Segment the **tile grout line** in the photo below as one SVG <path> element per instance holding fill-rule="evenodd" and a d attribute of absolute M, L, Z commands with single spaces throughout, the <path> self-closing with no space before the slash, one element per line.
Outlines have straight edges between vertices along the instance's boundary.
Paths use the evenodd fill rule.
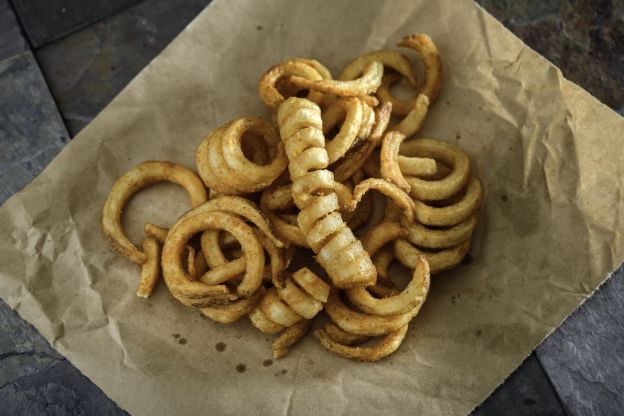
<path fill-rule="evenodd" d="M 28 52 L 31 54 L 47 90 L 65 130 L 67 136 L 64 140 L 66 139 L 65 146 L 73 138 L 68 127 L 67 122 L 50 87 L 35 52 L 35 49 L 30 39 L 27 35 L 24 25 L 15 7 L 13 0 L 8 0 L 8 3 L 15 17 L 15 20 L 28 47 Z"/>
<path fill-rule="evenodd" d="M 14 0 L 8 0 L 9 3 L 19 23 L 25 38 L 27 41 L 34 55 L 35 51 L 71 35 L 79 31 L 87 28 L 126 10 L 135 6 L 145 0 L 135 0 L 131 3 L 120 9 L 111 11 L 107 14 L 86 23 L 81 23 L 63 32 L 57 34 L 35 48 L 31 41 L 27 31 L 25 30 L 25 26 L 21 19 L 20 15 L 17 11 L 18 9 L 14 4 Z"/>
<path fill-rule="evenodd" d="M 550 376 L 546 370 L 540 359 L 538 353 L 537 355 L 537 350 L 534 350 L 533 353 L 540 368 L 544 374 L 545 378 L 549 385 L 563 412 L 565 416 L 572 416 L 565 405 L 564 401 L 563 401 Z"/>

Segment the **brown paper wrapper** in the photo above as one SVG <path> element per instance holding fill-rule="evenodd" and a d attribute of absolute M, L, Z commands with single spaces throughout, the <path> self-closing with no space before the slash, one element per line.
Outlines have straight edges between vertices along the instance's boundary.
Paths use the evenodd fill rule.
<path fill-rule="evenodd" d="M 138 415 L 208 414 L 377 414 L 389 409 L 394 414 L 461 414 L 470 411 L 512 372 L 530 352 L 584 300 L 622 260 L 624 249 L 624 184 L 623 119 L 561 76 L 560 71 L 527 47 L 471 1 L 272 1 L 216 0 L 89 125 L 79 134 L 31 185 L 10 199 L 0 211 L 0 295 L 125 410 Z M 115 179 L 135 164 L 147 159 L 168 160 L 194 167 L 193 151 L 210 129 L 245 114 L 266 114 L 255 89 L 261 72 L 276 62 L 298 56 L 317 58 L 336 73 L 351 59 L 362 52 L 391 47 L 408 33 L 429 33 L 439 48 L 444 63 L 444 85 L 420 135 L 457 143 L 473 157 L 475 173 L 484 184 L 486 196 L 469 263 L 434 278 L 430 296 L 397 354 L 375 364 L 354 363 L 325 351 L 309 336 L 288 357 L 265 368 L 263 361 L 270 357 L 270 341 L 244 320 L 230 326 L 216 325 L 175 301 L 161 284 L 152 300 L 140 300 L 134 295 L 140 269 L 112 251 L 100 232 L 101 207 Z M 189 207 L 183 191 L 172 186 L 156 186 L 132 199 L 126 220 L 130 236 L 137 242 L 146 219 L 166 226 Z M 218 341 L 228 345 L 222 353 L 214 348 Z M 236 371 L 237 364 L 246 364 L 245 372 Z"/>

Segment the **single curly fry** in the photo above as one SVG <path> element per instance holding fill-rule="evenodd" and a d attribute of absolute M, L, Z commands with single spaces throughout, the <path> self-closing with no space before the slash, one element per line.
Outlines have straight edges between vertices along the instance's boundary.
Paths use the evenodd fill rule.
<path fill-rule="evenodd" d="M 297 219 L 298 225 L 306 237 L 306 242 L 312 246 L 312 242 L 307 235 L 317 222 L 333 212 L 339 211 L 340 205 L 335 191 L 327 186 L 329 176 L 315 173 L 319 170 L 326 170 L 328 163 L 327 153 L 324 148 L 324 140 L 321 129 L 322 124 L 320 107 L 306 99 L 290 98 L 279 107 L 277 119 L 282 139 L 286 144 L 285 148 L 289 161 L 289 169 L 293 183 L 293 199 L 300 210 Z M 317 233 L 314 242 L 316 248 L 317 260 L 327 272 L 335 285 L 342 288 L 375 283 L 376 273 L 371 260 L 351 231 L 344 222 L 319 228 L 323 235 Z M 313 190 L 307 184 L 323 185 Z M 289 145 L 293 141 L 297 145 Z M 299 182 L 305 183 L 298 187 Z"/>
<path fill-rule="evenodd" d="M 278 134 L 270 123 L 258 117 L 243 117 L 232 121 L 212 132 L 201 142 L 196 151 L 196 162 L 200 176 L 208 187 L 222 194 L 243 194 L 255 192 L 264 189 L 277 179 L 286 168 L 288 162 Z M 243 152 L 242 141 L 245 134 L 252 134 L 260 138 L 271 151 L 273 157 L 269 164 L 259 165 L 248 159 Z"/>
<path fill-rule="evenodd" d="M 424 256 L 429 264 L 431 274 L 436 273 L 453 268 L 466 256 L 470 248 L 470 239 L 469 239 L 454 247 L 435 252 L 427 252 L 420 250 L 405 239 L 399 239 L 394 242 L 394 252 L 397 259 L 405 266 L 411 268 L 415 267 L 420 257 Z"/>
<path fill-rule="evenodd" d="M 196 206 L 207 200 L 207 193 L 203 183 L 193 171 L 183 166 L 169 162 L 151 161 L 146 161 L 132 168 L 117 180 L 113 186 L 104 204 L 102 222 L 102 229 L 105 236 L 111 243 L 114 250 L 134 263 L 143 264 L 147 258 L 126 236 L 121 222 L 124 207 L 133 195 L 143 189 L 153 184 L 166 181 L 175 183 L 183 187 L 189 195 L 192 206 Z"/>
<path fill-rule="evenodd" d="M 480 183 L 476 178 L 472 177 L 463 196 L 457 201 L 441 207 L 429 205 L 421 201 L 414 201 L 414 209 L 416 220 L 422 224 L 432 226 L 452 226 L 464 221 L 473 213 L 477 210 L 480 205 L 482 197 L 482 192 Z"/>
<path fill-rule="evenodd" d="M 437 99 L 441 87 L 442 77 L 442 65 L 437 48 L 429 36 L 422 34 L 412 34 L 403 38 L 397 45 L 401 47 L 405 47 L 416 51 L 422 58 L 425 68 L 425 79 L 424 84 L 419 93 L 426 95 L 432 104 Z"/>
<path fill-rule="evenodd" d="M 313 80 L 299 76 L 292 76 L 291 79 L 293 83 L 301 88 L 341 96 L 354 97 L 365 96 L 376 91 L 381 83 L 383 72 L 383 64 L 377 61 L 373 61 L 366 65 L 360 77 L 354 80 L 343 81 L 333 80 Z"/>
<path fill-rule="evenodd" d="M 276 109 L 286 98 L 278 91 L 277 86 L 280 80 L 288 77 L 291 84 L 295 85 L 300 90 L 309 88 L 298 85 L 291 79 L 295 77 L 311 81 L 319 81 L 325 79 L 323 75 L 330 75 L 328 71 L 322 75 L 315 68 L 316 64 L 310 65 L 311 62 L 299 59 L 291 59 L 275 65 L 266 71 L 261 77 L 258 87 L 258 91 L 261 99 L 266 106 L 272 109 Z M 313 101 L 318 103 L 322 102 L 323 95 L 315 90 L 310 92 L 308 98 Z"/>
<path fill-rule="evenodd" d="M 329 164 L 333 163 L 344 156 L 351 147 L 357 138 L 359 133 L 362 128 L 364 112 L 364 106 L 360 100 L 353 97 L 335 100 L 322 112 L 323 132 L 325 135 L 329 132 L 338 124 L 341 119 L 343 120 L 342 124 L 338 133 L 331 139 L 326 138 L 326 145 L 325 147 L 329 157 Z"/>
<path fill-rule="evenodd" d="M 321 344 L 326 349 L 344 357 L 365 362 L 374 362 L 390 355 L 398 349 L 406 335 L 408 328 L 408 323 L 398 329 L 390 332 L 381 339 L 376 345 L 368 347 L 353 347 L 336 341 L 329 335 L 325 329 L 319 329 L 314 331 L 313 335 Z"/>

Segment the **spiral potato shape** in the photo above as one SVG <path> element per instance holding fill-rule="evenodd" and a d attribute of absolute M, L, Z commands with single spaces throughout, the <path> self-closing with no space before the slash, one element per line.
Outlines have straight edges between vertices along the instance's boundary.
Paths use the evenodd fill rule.
<path fill-rule="evenodd" d="M 333 173 L 327 169 L 329 160 L 322 131 L 321 110 L 315 103 L 304 99 L 290 98 L 278 107 L 277 119 L 281 136 L 289 162 L 288 167 L 292 182 L 292 194 L 295 204 L 300 210 L 297 219 L 300 228 L 306 237 L 306 241 L 316 254 L 316 259 L 327 272 L 336 288 L 344 288 L 365 285 L 373 285 L 376 281 L 376 270 L 369 256 L 340 215 L 338 198 L 335 191 Z"/>

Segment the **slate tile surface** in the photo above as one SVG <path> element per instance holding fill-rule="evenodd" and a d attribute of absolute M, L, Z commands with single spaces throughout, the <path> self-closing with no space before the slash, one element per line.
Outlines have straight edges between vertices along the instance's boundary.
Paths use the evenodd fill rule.
<path fill-rule="evenodd" d="M 539 362 L 532 354 L 501 386 L 472 413 L 473 416 L 503 415 L 510 416 L 538 415 L 543 416 L 566 416 L 563 409 L 542 371 Z"/>
<path fill-rule="evenodd" d="M 29 39 L 34 48 L 39 47 L 99 20 L 139 2 L 141 0 L 57 0 L 53 1 L 47 0 L 13 0 L 13 4 L 25 29 Z"/>
<path fill-rule="evenodd" d="M 67 133 L 37 64 L 27 46 L 7 0 L 0 0 L 0 178 L 0 203 L 29 183 L 52 159 L 69 139 Z"/>
<path fill-rule="evenodd" d="M 624 268 L 620 267 L 608 281 L 580 308 L 538 348 L 537 355 L 547 370 L 569 414 L 574 415 L 624 415 Z"/>
<path fill-rule="evenodd" d="M 37 57 L 70 132 L 74 136 L 145 66 L 208 4 L 209 0 L 147 0 L 105 20 L 38 50 Z"/>

